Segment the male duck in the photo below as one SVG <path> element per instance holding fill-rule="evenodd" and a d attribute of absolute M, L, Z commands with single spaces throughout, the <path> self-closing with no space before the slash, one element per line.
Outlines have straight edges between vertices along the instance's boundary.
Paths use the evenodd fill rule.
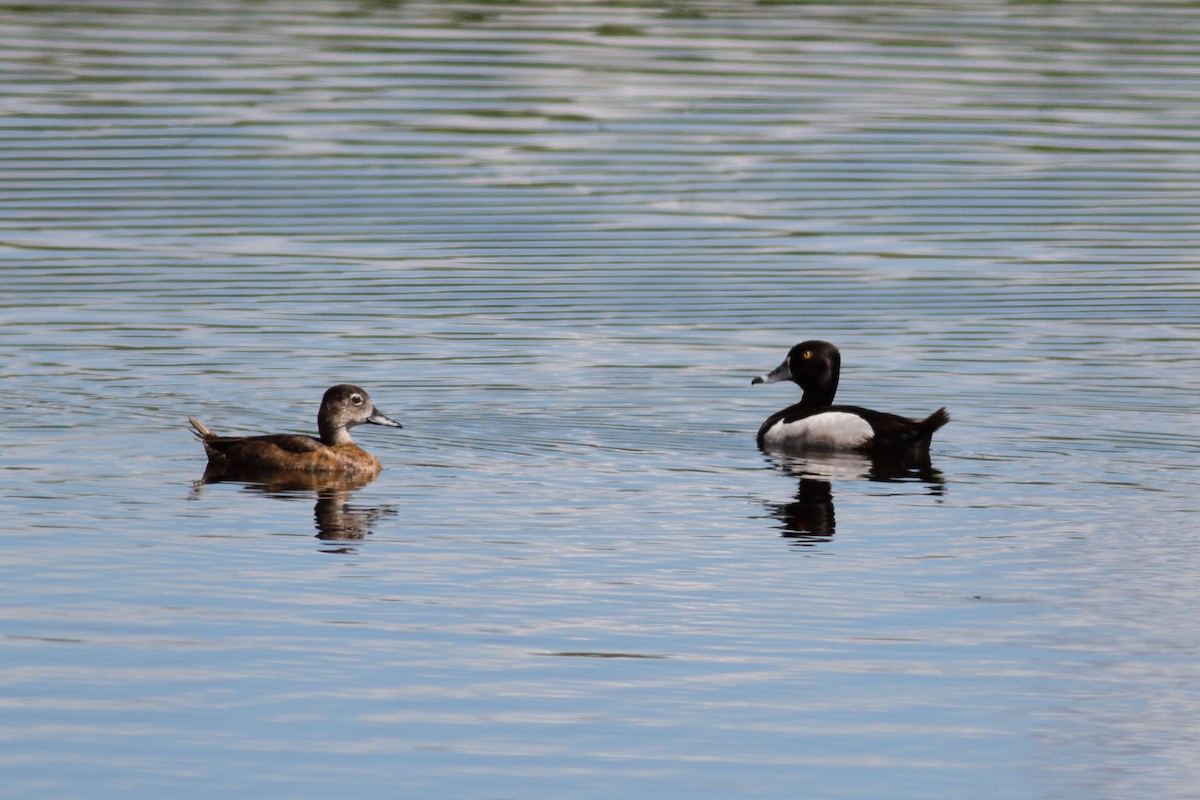
<path fill-rule="evenodd" d="M 398 428 L 403 426 L 376 410 L 366 391 L 354 385 L 340 384 L 325 391 L 318 415 L 319 439 L 301 435 L 284 434 L 240 437 L 219 436 L 195 419 L 189 418 L 195 437 L 203 444 L 209 460 L 209 472 L 218 471 L 229 477 L 237 476 L 252 478 L 257 475 L 277 476 L 284 473 L 332 473 L 362 475 L 373 478 L 383 468 L 377 458 L 354 443 L 347 429 L 360 424 L 369 423 Z"/>
<path fill-rule="evenodd" d="M 822 451 L 854 451 L 878 454 L 901 454 L 927 452 L 933 433 L 949 421 L 949 415 L 943 407 L 921 421 L 855 406 L 833 405 L 840 375 L 840 353 L 834 345 L 826 341 L 810 340 L 793 346 L 784 362 L 772 371 L 753 379 L 751 385 L 791 380 L 803 389 L 802 401 L 770 416 L 759 429 L 757 441 L 760 448 L 769 449 Z"/>

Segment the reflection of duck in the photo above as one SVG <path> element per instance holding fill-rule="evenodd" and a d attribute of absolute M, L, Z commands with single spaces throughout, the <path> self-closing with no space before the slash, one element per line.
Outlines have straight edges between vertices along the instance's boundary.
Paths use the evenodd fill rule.
<path fill-rule="evenodd" d="M 933 466 L 928 452 L 916 453 L 887 454 L 851 452 L 845 453 L 816 453 L 798 454 L 783 450 L 767 449 L 766 454 L 774 466 L 786 474 L 829 481 L 835 479 L 865 479 L 871 481 L 889 483 L 923 483 L 929 486 L 932 494 L 943 494 L 944 482 L 941 472 Z"/>
<path fill-rule="evenodd" d="M 348 501 L 353 493 L 340 490 L 321 490 L 318 495 L 314 510 L 315 523 L 318 531 L 317 538 L 324 540 L 360 540 L 370 533 L 374 523 L 384 516 L 396 514 L 396 507 L 391 505 L 365 508 L 357 508 L 350 505 Z"/>
<path fill-rule="evenodd" d="M 209 470 L 218 470 L 226 478 L 260 481 L 262 475 L 307 474 L 353 474 L 374 477 L 382 468 L 377 458 L 354 443 L 349 434 L 348 428 L 365 423 L 396 427 L 402 426 L 378 411 L 365 391 L 357 386 L 342 383 L 325 391 L 318 415 L 319 439 L 302 435 L 285 434 L 239 437 L 218 436 L 194 418 L 189 418 L 195 436 L 204 445 L 209 461 Z"/>
<path fill-rule="evenodd" d="M 313 513 L 319 540 L 361 540 L 371 532 L 371 528 L 382 516 L 396 514 L 396 508 L 390 505 L 362 508 L 353 507 L 348 503 L 354 492 L 373 481 L 374 475 L 347 475 L 285 471 L 258 475 L 259 480 L 251 482 L 227 477 L 221 469 L 214 469 L 211 464 L 197 484 L 193 496 L 197 496 L 202 485 L 229 481 L 242 484 L 247 491 L 259 492 L 280 499 L 294 499 L 303 497 L 312 491 L 317 495 Z"/>
<path fill-rule="evenodd" d="M 794 501 L 784 503 L 765 503 L 771 515 L 781 522 L 782 536 L 794 539 L 796 544 L 808 546 L 832 540 L 836 528 L 835 513 L 830 481 L 801 477 Z"/>
<path fill-rule="evenodd" d="M 782 363 L 772 371 L 752 380 L 752 384 L 791 380 L 803 389 L 801 401 L 769 417 L 760 428 L 757 437 L 759 447 L 797 451 L 853 451 L 894 454 L 927 451 L 934 432 L 949 421 L 949 416 L 943 407 L 923 420 L 916 420 L 855 406 L 833 405 L 840 376 L 840 352 L 829 342 L 811 340 L 795 345 Z"/>
<path fill-rule="evenodd" d="M 884 482 L 919 482 L 928 485 L 930 494 L 941 495 L 945 490 L 942 474 L 932 466 L 927 451 L 922 454 L 912 454 L 903 456 L 853 453 L 833 453 L 801 457 L 785 453 L 768 453 L 774 466 L 783 473 L 799 478 L 795 500 L 785 503 L 764 502 L 769 514 L 780 521 L 783 536 L 794 539 L 796 544 L 808 546 L 832 540 L 836 530 L 835 509 L 831 483 L 835 479 L 861 479 Z"/>

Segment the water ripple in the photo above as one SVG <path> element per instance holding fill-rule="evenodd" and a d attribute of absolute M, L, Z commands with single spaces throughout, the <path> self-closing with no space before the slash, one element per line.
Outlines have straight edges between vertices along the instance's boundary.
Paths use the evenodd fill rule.
<path fill-rule="evenodd" d="M 152 795 L 231 785 L 295 794 L 395 791 L 427 797 L 509 791 L 550 796 L 789 794 L 800 782 L 816 795 L 962 797 L 984 783 L 1000 796 L 1183 796 L 1196 785 L 1187 745 L 1195 737 L 1193 575 L 1199 365 L 1200 146 L 1195 138 L 1200 23 L 1189 3 L 677 2 L 659 4 L 222 0 L 32 1 L 0 6 L 0 313 L 4 579 L 0 617 L 6 782 L 27 793 Z M 796 340 L 829 337 L 843 349 L 842 400 L 913 415 L 951 407 L 928 469 L 888 475 L 864 463 L 778 463 L 753 448 L 758 423 L 796 398 L 794 387 L 750 387 Z M 387 467 L 376 481 L 349 491 L 198 482 L 205 457 L 185 429 L 188 414 L 227 432 L 311 431 L 321 391 L 344 379 L 364 384 L 404 431 L 354 431 Z"/>

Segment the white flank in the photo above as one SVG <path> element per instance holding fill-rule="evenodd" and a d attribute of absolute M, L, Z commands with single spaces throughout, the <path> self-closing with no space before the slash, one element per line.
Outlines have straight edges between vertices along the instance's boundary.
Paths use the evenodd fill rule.
<path fill-rule="evenodd" d="M 873 431 L 866 421 L 855 414 L 844 412 L 823 412 L 789 423 L 778 422 L 765 433 L 764 444 L 775 447 L 832 450 L 849 450 L 861 447 L 873 438 Z"/>

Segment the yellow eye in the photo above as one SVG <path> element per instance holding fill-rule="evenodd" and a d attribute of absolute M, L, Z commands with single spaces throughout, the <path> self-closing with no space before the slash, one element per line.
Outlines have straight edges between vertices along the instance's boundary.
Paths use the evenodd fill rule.
<path fill-rule="evenodd" d="M 811 359 L 813 355 L 812 351 L 808 350 L 802 352 L 802 358 L 806 360 Z"/>

